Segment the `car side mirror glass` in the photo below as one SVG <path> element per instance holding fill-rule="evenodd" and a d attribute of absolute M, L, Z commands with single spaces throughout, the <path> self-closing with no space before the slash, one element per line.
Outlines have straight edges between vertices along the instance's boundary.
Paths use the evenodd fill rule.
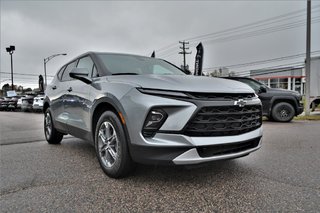
<path fill-rule="evenodd" d="M 70 77 L 82 81 L 87 84 L 91 84 L 92 82 L 91 78 L 87 77 L 89 76 L 89 70 L 86 68 L 73 68 L 71 72 L 69 74 Z"/>
<path fill-rule="evenodd" d="M 262 86 L 260 86 L 258 93 L 263 93 L 267 92 L 266 88 Z"/>

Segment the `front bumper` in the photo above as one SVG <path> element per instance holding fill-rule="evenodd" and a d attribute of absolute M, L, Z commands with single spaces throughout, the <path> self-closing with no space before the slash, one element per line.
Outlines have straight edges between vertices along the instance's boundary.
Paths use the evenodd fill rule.
<path fill-rule="evenodd" d="M 41 105 L 33 105 L 32 109 L 33 107 L 33 110 L 43 110 L 43 106 Z"/>
<path fill-rule="evenodd" d="M 145 164 L 170 165 L 187 165 L 204 163 L 213 161 L 231 159 L 241 157 L 249 154 L 257 150 L 261 147 L 262 136 L 243 141 L 205 146 L 198 146 L 176 147 L 156 147 L 136 146 L 130 147 L 133 154 L 132 157 L 134 161 Z"/>
<path fill-rule="evenodd" d="M 298 108 L 297 109 L 296 116 L 301 114 L 304 110 L 304 108 L 303 104 L 299 104 Z"/>
<path fill-rule="evenodd" d="M 32 111 L 33 107 L 32 105 L 23 105 L 25 104 L 21 105 L 21 110 L 24 111 Z"/>
<path fill-rule="evenodd" d="M 235 135 L 213 136 L 189 136 L 183 131 L 188 122 L 198 113 L 198 109 L 209 106 L 233 106 L 235 101 L 201 101 L 195 102 L 188 100 L 169 98 L 143 94 L 136 90 L 132 90 L 120 100 L 124 109 L 124 114 L 126 122 L 126 126 L 130 141 L 129 148 L 132 159 L 137 162 L 147 164 L 171 164 L 178 165 L 203 163 L 210 161 L 234 158 L 240 157 L 248 154 L 260 148 L 262 135 L 262 128 L 261 126 L 251 131 L 244 133 Z M 143 125 L 149 111 L 155 107 L 160 108 L 166 111 L 168 117 L 157 133 L 152 137 L 144 137 L 142 134 Z M 238 144 L 247 142 L 252 140 L 258 140 L 254 146 L 246 147 L 239 149 L 233 149 Z M 253 99 L 247 102 L 247 105 L 261 105 L 260 99 Z M 216 153 L 216 147 L 220 147 L 226 148 L 225 152 Z M 204 148 L 213 154 L 208 153 L 205 157 L 200 153 Z"/>
<path fill-rule="evenodd" d="M 223 160 L 236 158 L 244 156 L 259 149 L 261 147 L 261 143 L 262 139 L 261 137 L 243 142 L 238 142 L 234 144 L 229 144 L 236 148 L 230 148 L 229 150 L 226 148 L 225 154 L 213 154 L 210 156 L 207 155 L 206 157 L 200 156 L 199 152 L 199 148 L 193 148 L 187 151 L 173 159 L 173 163 L 177 165 L 194 164 L 202 163 L 219 160 Z M 241 150 L 241 144 L 249 144 L 247 145 L 243 145 Z M 211 150 L 215 150 L 213 145 Z M 239 144 L 238 147 L 238 150 L 236 144 Z M 211 149 L 206 147 L 205 147 L 205 149 Z"/>

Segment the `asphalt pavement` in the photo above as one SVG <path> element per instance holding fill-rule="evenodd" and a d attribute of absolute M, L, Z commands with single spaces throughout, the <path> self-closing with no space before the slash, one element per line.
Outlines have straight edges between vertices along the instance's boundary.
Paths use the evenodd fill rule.
<path fill-rule="evenodd" d="M 108 178 L 102 171 L 95 156 L 94 148 L 87 142 L 69 136 L 62 141 L 61 145 L 48 145 L 44 140 L 42 127 L 43 123 L 43 115 L 34 113 L 6 112 L 0 112 L 0 173 L 1 177 L 0 192 L 0 212 L 7 212 L 276 212 L 319 212 L 320 206 L 320 121 L 295 121 L 287 123 L 263 122 L 264 135 L 262 148 L 246 157 L 233 160 L 216 162 L 199 166 L 177 167 L 145 166 L 140 164 L 130 177 L 118 180 Z"/>

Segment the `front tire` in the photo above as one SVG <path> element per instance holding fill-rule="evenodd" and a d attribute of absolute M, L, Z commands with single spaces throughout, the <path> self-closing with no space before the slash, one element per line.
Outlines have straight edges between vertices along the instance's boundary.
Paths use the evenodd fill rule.
<path fill-rule="evenodd" d="M 50 112 L 50 108 L 48 108 L 45 113 L 44 116 L 44 129 L 45 137 L 48 143 L 51 144 L 60 144 L 60 143 L 63 138 L 63 134 L 56 130 L 52 121 L 52 117 Z"/>
<path fill-rule="evenodd" d="M 123 126 L 120 120 L 115 113 L 109 111 L 105 111 L 101 116 L 96 126 L 95 135 L 95 144 L 96 154 L 102 169 L 109 177 L 115 178 L 119 178 L 127 176 L 135 167 L 128 150 L 128 143 L 125 134 Z"/>
<path fill-rule="evenodd" d="M 295 115 L 295 111 L 294 107 L 290 104 L 285 102 L 280 102 L 282 103 L 278 103 L 273 107 L 272 112 L 272 117 L 275 121 L 282 122 L 290 122 L 293 118 Z"/>

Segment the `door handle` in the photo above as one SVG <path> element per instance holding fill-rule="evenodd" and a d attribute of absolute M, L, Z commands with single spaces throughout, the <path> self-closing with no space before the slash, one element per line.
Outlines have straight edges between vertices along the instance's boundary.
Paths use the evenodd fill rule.
<path fill-rule="evenodd" d="M 68 87 L 70 88 L 66 91 L 71 92 L 72 91 L 72 87 Z"/>
<path fill-rule="evenodd" d="M 51 90 L 54 90 L 58 88 L 55 86 L 50 87 L 53 89 Z"/>

